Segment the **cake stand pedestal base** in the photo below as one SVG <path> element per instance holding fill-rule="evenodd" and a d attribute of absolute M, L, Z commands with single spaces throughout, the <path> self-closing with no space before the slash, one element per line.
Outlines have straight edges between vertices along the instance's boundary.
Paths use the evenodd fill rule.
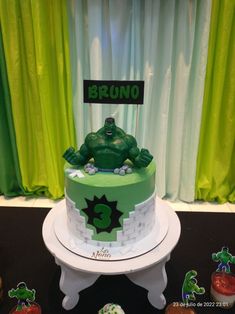
<path fill-rule="evenodd" d="M 132 282 L 144 288 L 148 291 L 148 299 L 151 304 L 158 309 L 162 309 L 166 306 L 166 301 L 163 292 L 165 290 L 167 283 L 167 278 L 165 270 L 165 263 L 169 260 L 168 256 L 167 258 L 152 267 L 145 269 L 145 270 L 132 273 L 126 275 Z M 100 274 L 95 274 L 87 273 L 69 268 L 67 266 L 57 259 L 56 258 L 56 262 L 61 268 L 60 289 L 65 295 L 62 304 L 63 308 L 67 310 L 73 309 L 77 304 L 79 300 L 79 292 L 91 286 L 99 278 Z"/>
<path fill-rule="evenodd" d="M 176 214 L 166 203 L 157 198 L 156 206 L 157 210 L 165 210 L 168 218 L 169 225 L 167 234 L 161 243 L 154 249 L 140 256 L 125 260 L 115 261 L 111 261 L 85 258 L 75 254 L 64 247 L 58 240 L 55 234 L 53 226 L 56 217 L 59 213 L 58 208 L 53 208 L 48 214 L 43 225 L 43 237 L 45 244 L 50 252 L 55 258 L 55 263 L 61 267 L 60 289 L 65 295 L 62 304 L 63 308 L 67 310 L 73 309 L 77 304 L 79 300 L 79 293 L 93 284 L 98 279 L 100 275 L 113 275 L 124 274 L 134 283 L 144 288 L 148 291 L 148 299 L 151 304 L 158 309 L 163 309 L 166 304 L 165 298 L 163 294 L 167 284 L 167 275 L 165 269 L 166 262 L 169 261 L 171 252 L 177 243 L 180 235 L 180 223 Z"/>

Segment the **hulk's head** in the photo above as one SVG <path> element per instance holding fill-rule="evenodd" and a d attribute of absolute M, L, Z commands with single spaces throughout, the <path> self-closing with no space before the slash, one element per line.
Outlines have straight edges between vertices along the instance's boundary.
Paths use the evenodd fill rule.
<path fill-rule="evenodd" d="M 109 137 L 113 137 L 116 133 L 116 126 L 114 118 L 110 117 L 105 119 L 104 129 L 105 135 Z"/>

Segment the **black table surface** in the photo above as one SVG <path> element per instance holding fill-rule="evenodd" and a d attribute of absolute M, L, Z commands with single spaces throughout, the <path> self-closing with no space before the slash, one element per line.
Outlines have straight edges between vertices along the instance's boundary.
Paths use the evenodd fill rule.
<path fill-rule="evenodd" d="M 26 282 L 28 289 L 36 289 L 36 302 L 41 306 L 43 314 L 79 313 L 84 314 L 96 314 L 101 307 L 107 303 L 111 302 L 120 304 L 124 310 L 126 314 L 145 314 L 164 313 L 164 309 L 159 311 L 149 303 L 147 296 L 147 290 L 134 284 L 124 275 L 108 276 L 102 276 L 90 287 L 81 292 L 78 305 L 70 311 L 64 310 L 61 305 L 64 295 L 59 289 L 60 269 L 55 263 L 53 256 L 47 251 L 42 238 L 42 224 L 49 210 L 44 208 L 12 207 L 0 207 L 0 274 L 4 282 L 4 300 L 0 307 L 0 314 L 8 314 L 18 301 L 8 297 L 7 292 L 12 288 L 16 288 L 17 284 L 22 281 Z M 210 297 L 211 274 L 216 270 L 217 264 L 211 260 L 211 253 L 220 251 L 223 246 L 228 246 L 231 253 L 235 254 L 235 214 L 231 213 L 185 212 L 177 212 L 181 225 L 181 235 L 178 243 L 171 255 L 171 259 L 166 265 L 168 281 L 167 287 L 164 293 L 168 304 L 174 302 L 181 301 L 181 293 L 182 285 L 186 272 L 193 269 L 197 271 L 198 285 L 204 287 L 206 291 L 204 295 L 196 295 L 195 309 L 198 314 L 203 313 L 226 314 L 235 313 L 235 307 L 226 311 L 215 306 Z M 235 265 L 231 265 L 231 270 L 235 272 Z"/>

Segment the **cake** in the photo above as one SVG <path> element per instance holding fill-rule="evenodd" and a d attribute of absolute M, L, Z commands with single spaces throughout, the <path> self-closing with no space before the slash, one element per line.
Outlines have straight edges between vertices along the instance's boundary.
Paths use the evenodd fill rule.
<path fill-rule="evenodd" d="M 86 137 L 84 143 L 77 152 L 74 148 L 67 149 L 63 156 L 67 162 L 64 167 L 65 179 L 65 194 L 67 214 L 67 226 L 70 233 L 73 237 L 93 246 L 103 248 L 95 253 L 102 255 L 109 254 L 105 248 L 125 247 L 141 240 L 151 233 L 156 224 L 155 199 L 155 178 L 156 166 L 152 156 L 147 149 L 138 149 L 136 141 L 134 137 L 125 133 L 123 130 L 117 127 L 113 118 L 107 118 L 103 127 L 96 132 L 89 133 Z"/>
<path fill-rule="evenodd" d="M 112 303 L 107 303 L 109 304 L 106 304 L 103 308 L 99 310 L 98 314 L 125 314 L 125 313 L 121 307 L 120 305 Z"/>
<path fill-rule="evenodd" d="M 182 306 L 182 304 L 177 302 L 175 302 L 167 306 L 166 311 L 165 309 L 165 314 L 196 314 L 196 312 L 193 308 L 185 306 Z"/>
<path fill-rule="evenodd" d="M 221 272 L 214 272 L 211 277 L 211 287 L 210 291 L 212 299 L 216 302 L 216 306 L 218 307 L 225 308 L 230 308 L 234 305 L 235 301 L 235 275 L 231 273 Z"/>

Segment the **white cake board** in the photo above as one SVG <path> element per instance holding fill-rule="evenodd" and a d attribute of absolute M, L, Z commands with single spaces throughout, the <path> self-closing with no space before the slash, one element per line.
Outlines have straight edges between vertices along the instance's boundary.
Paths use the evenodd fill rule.
<path fill-rule="evenodd" d="M 56 207 L 60 207 L 60 210 L 58 210 L 58 215 L 54 222 L 54 231 L 57 238 L 63 246 L 72 252 L 80 256 L 87 258 L 96 260 L 109 261 L 114 261 L 130 259 L 144 254 L 150 251 L 159 245 L 164 239 L 167 234 L 168 230 L 168 220 L 167 215 L 165 212 L 164 206 L 159 207 L 155 207 L 155 224 L 150 234 L 146 236 L 141 240 L 133 244 L 128 245 L 121 247 L 111 247 L 107 245 L 101 246 L 97 246 L 89 244 L 83 241 L 78 239 L 70 233 L 67 223 L 67 214 L 66 205 L 65 201 L 61 201 Z"/>

